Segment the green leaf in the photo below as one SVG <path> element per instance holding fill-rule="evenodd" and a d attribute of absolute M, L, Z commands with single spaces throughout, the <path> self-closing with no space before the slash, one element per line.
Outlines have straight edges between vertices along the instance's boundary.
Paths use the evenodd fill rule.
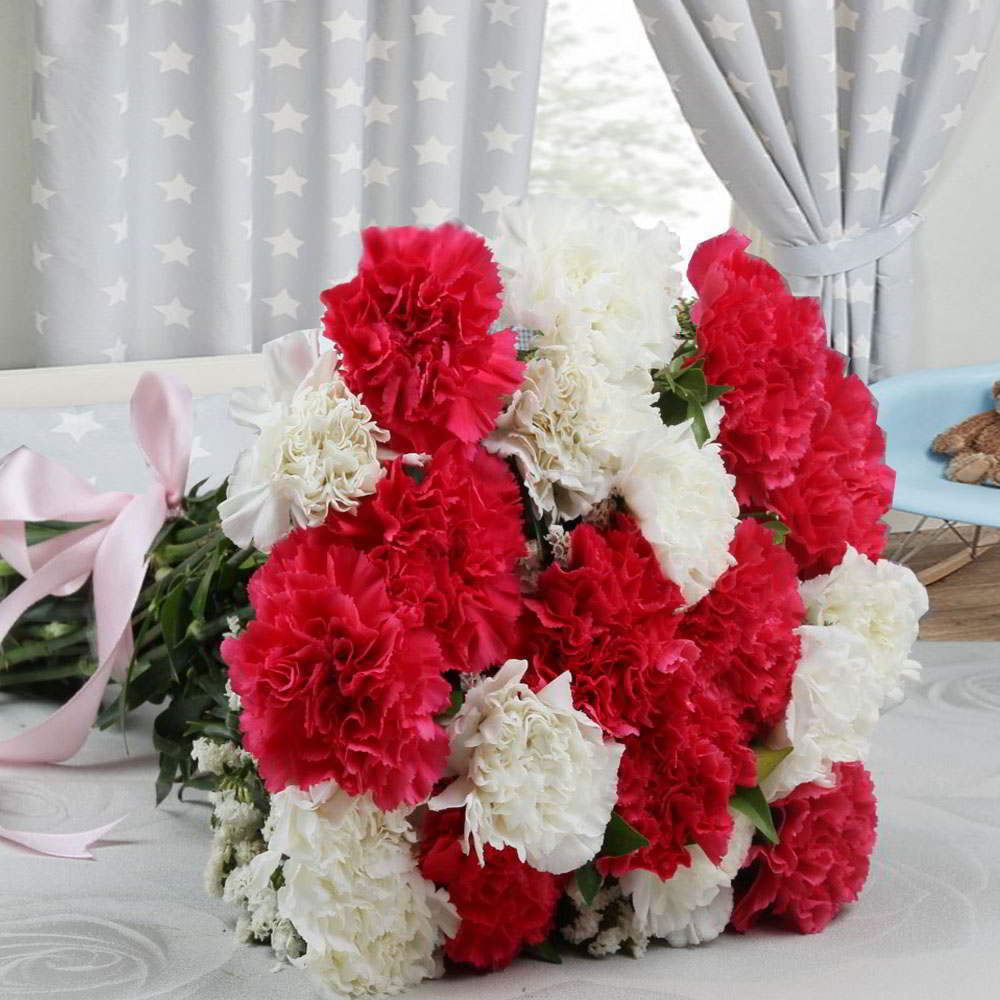
<path fill-rule="evenodd" d="M 751 788 L 742 787 L 737 789 L 736 793 L 730 799 L 730 806 L 747 816 L 761 833 L 773 844 L 777 844 L 779 839 L 774 823 L 770 808 L 759 786 L 755 786 Z"/>
<path fill-rule="evenodd" d="M 435 717 L 435 721 L 441 724 L 445 723 L 456 715 L 464 702 L 465 694 L 461 688 L 453 688 L 451 693 L 449 707 Z"/>
<path fill-rule="evenodd" d="M 790 530 L 789 527 L 776 517 L 769 517 L 761 522 L 763 527 L 771 531 L 774 543 L 778 545 L 784 545 L 785 541 Z"/>
<path fill-rule="evenodd" d="M 649 840 L 624 820 L 617 812 L 613 812 L 605 832 L 601 855 L 616 857 L 623 856 L 649 845 Z"/>
<path fill-rule="evenodd" d="M 687 418 L 687 406 L 681 398 L 668 392 L 660 394 L 658 405 L 661 421 L 668 426 L 679 424 Z"/>
<path fill-rule="evenodd" d="M 212 582 L 219 567 L 219 554 L 215 554 L 210 561 L 199 583 L 191 603 L 191 614 L 194 619 L 204 619 L 206 607 L 211 590 Z"/>
<path fill-rule="evenodd" d="M 603 878 L 592 861 L 576 870 L 575 875 L 576 885 L 583 900 L 588 906 L 592 904 L 603 883 Z"/>
<path fill-rule="evenodd" d="M 756 758 L 756 775 L 758 785 L 762 784 L 788 754 L 792 752 L 792 746 L 775 749 L 763 747 L 753 747 Z"/>
<path fill-rule="evenodd" d="M 763 511 L 757 512 L 753 512 L 745 516 L 758 520 L 763 526 L 771 531 L 775 544 L 783 545 L 791 529 L 776 515 L 771 512 Z"/>
<path fill-rule="evenodd" d="M 218 722 L 207 722 L 193 721 L 188 723 L 185 729 L 185 736 L 192 736 L 202 735 L 208 737 L 218 737 L 224 740 L 239 743 L 239 732 L 226 725 Z"/>
<path fill-rule="evenodd" d="M 773 519 L 765 524 L 772 532 L 773 538 L 776 544 L 783 545 L 790 531 L 790 527 L 778 519 Z"/>
<path fill-rule="evenodd" d="M 703 446 L 709 439 L 711 435 L 701 406 L 694 404 L 689 404 L 688 413 L 693 422 L 692 429 L 696 442 L 699 448 Z"/>
<path fill-rule="evenodd" d="M 682 374 L 677 377 L 676 382 L 681 387 L 693 398 L 699 400 L 703 400 L 707 392 L 707 385 L 704 373 L 699 364 L 687 367 Z"/>
<path fill-rule="evenodd" d="M 161 752 L 159 771 L 155 785 L 156 799 L 156 805 L 159 806 L 168 796 L 172 786 L 177 767 L 177 758 Z"/>
<path fill-rule="evenodd" d="M 707 405 L 717 400 L 727 392 L 735 387 L 726 385 L 708 385 L 703 402 Z"/>
<path fill-rule="evenodd" d="M 177 646 L 183 639 L 189 622 L 187 599 L 184 587 L 180 585 L 169 592 L 162 602 L 159 611 L 159 620 L 166 642 L 168 646 Z"/>
<path fill-rule="evenodd" d="M 562 959 L 551 939 L 546 939 L 538 944 L 526 946 L 524 950 L 524 954 L 537 960 L 552 964 L 562 964 Z"/>

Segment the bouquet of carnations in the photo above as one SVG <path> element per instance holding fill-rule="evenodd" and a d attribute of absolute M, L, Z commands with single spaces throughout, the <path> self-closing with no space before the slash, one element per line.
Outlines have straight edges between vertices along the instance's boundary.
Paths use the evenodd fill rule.
<path fill-rule="evenodd" d="M 499 970 L 524 952 L 556 961 L 562 948 L 641 955 L 653 939 L 693 946 L 768 918 L 800 932 L 819 932 L 863 887 L 876 834 L 875 795 L 863 763 L 875 722 L 920 668 L 908 656 L 927 597 L 909 570 L 880 560 L 893 484 L 869 391 L 826 344 L 819 303 L 792 296 L 774 268 L 745 252 L 748 241 L 733 230 L 698 247 L 687 272 L 698 299 L 680 300 L 677 242 L 664 227 L 643 231 L 615 213 L 582 203 L 528 199 L 505 212 L 494 248 L 463 227 L 367 229 L 357 277 L 323 293 L 325 337 L 302 331 L 266 346 L 269 386 L 236 399 L 233 413 L 260 433 L 235 468 L 219 515 L 234 546 L 268 554 L 249 582 L 250 620 L 223 640 L 230 687 L 228 711 L 194 743 L 199 773 L 214 782 L 214 846 L 206 878 L 210 889 L 243 906 L 240 930 L 304 969 L 330 994 L 394 993 L 444 971 L 446 962 Z"/>

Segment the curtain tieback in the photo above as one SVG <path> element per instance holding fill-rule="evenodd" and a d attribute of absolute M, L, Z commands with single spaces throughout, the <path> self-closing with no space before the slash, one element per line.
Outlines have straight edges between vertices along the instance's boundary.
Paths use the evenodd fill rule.
<path fill-rule="evenodd" d="M 865 232 L 855 237 L 836 239 L 817 244 L 793 245 L 769 241 L 769 258 L 772 264 L 785 274 L 805 277 L 830 275 L 850 271 L 871 263 L 885 256 L 907 241 L 924 219 L 914 211 L 893 223 Z"/>

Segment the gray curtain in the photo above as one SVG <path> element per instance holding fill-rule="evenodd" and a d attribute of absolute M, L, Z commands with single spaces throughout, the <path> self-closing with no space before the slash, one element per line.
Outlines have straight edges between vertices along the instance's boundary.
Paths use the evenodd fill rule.
<path fill-rule="evenodd" d="M 912 238 L 921 221 L 916 209 L 959 122 L 997 21 L 999 0 L 745 0 L 635 0 L 654 50 L 707 158 L 740 207 L 765 236 L 764 250 L 798 293 L 821 297 L 833 347 L 850 357 L 853 369 L 865 378 L 879 378 L 908 368 L 913 326 Z"/>
<path fill-rule="evenodd" d="M 241 352 L 319 320 L 319 291 L 354 272 L 361 228 L 370 224 L 434 224 L 454 217 L 490 235 L 499 210 L 525 189 L 540 61 L 545 0 L 50 0 L 38 0 L 33 126 L 36 181 L 33 185 L 36 364 L 68 364 Z"/>

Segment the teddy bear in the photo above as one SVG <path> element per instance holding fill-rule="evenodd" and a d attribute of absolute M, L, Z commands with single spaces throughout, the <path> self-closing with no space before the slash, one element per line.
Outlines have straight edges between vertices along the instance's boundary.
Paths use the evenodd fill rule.
<path fill-rule="evenodd" d="M 1000 380 L 993 384 L 994 409 L 968 418 L 938 435 L 933 441 L 932 448 L 934 452 L 952 456 L 945 474 L 948 479 L 962 483 L 1000 486 Z"/>

